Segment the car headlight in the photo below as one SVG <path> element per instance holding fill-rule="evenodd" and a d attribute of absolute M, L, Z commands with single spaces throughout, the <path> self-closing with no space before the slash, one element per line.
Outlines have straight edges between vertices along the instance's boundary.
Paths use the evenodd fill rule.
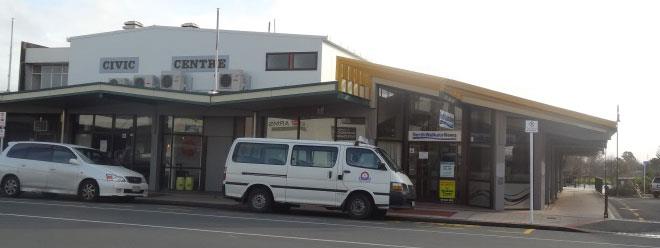
<path fill-rule="evenodd" d="M 126 179 L 124 177 L 114 174 L 109 173 L 107 174 L 106 175 L 106 179 L 107 181 L 118 182 L 126 182 Z"/>
<path fill-rule="evenodd" d="M 404 184 L 400 183 L 392 182 L 391 183 L 390 191 L 393 192 L 399 192 L 403 193 L 404 191 Z"/>

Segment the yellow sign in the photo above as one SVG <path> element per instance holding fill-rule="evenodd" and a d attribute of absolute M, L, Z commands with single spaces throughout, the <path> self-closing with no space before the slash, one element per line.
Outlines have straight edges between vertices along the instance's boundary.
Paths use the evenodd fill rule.
<path fill-rule="evenodd" d="M 439 191 L 438 189 L 440 199 L 454 199 L 456 196 L 456 187 L 455 180 L 440 180 L 439 183 Z"/>

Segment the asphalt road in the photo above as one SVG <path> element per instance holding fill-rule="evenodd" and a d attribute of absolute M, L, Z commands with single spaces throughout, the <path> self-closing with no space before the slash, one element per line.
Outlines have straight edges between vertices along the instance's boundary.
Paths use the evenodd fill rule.
<path fill-rule="evenodd" d="M 249 212 L 159 205 L 112 203 L 87 203 L 58 199 L 34 198 L 0 198 L 0 247 L 92 247 L 96 248 L 115 247 L 152 247 L 156 248 L 179 247 L 284 247 L 288 248 L 333 247 L 481 247 L 497 248 L 502 247 L 546 247 L 550 248 L 571 247 L 660 247 L 660 239 L 601 233 L 579 233 L 523 229 L 389 221 L 353 221 L 339 215 L 329 215 L 325 213 L 300 215 L 295 212 L 287 214 L 258 214 Z"/>
<path fill-rule="evenodd" d="M 619 214 L 621 218 L 626 219 L 632 220 L 649 221 L 656 221 L 660 222 L 660 199 L 656 198 L 619 198 L 611 197 L 611 202 L 616 209 Z"/>

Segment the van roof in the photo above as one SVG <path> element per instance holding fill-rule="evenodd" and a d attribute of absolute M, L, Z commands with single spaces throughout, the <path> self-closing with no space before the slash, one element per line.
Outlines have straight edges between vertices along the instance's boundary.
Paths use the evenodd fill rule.
<path fill-rule="evenodd" d="M 354 146 L 356 142 L 344 141 L 329 141 L 307 140 L 281 139 L 270 138 L 238 138 L 237 141 L 243 141 L 262 142 L 291 143 L 296 144 L 319 145 L 335 145 Z M 360 143 L 360 146 L 365 147 L 369 147 L 374 148 L 375 146 L 368 144 Z"/>

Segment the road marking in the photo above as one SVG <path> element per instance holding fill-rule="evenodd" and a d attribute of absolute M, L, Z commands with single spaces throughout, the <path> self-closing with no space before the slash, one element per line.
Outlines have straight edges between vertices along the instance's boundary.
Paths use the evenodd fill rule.
<path fill-rule="evenodd" d="M 529 235 L 533 232 L 534 232 L 535 229 L 526 229 L 523 233 L 527 235 Z"/>
<path fill-rule="evenodd" d="M 454 231 L 442 231 L 406 228 L 384 227 L 378 226 L 356 225 L 343 224 L 320 222 L 298 221 L 262 218 L 250 217 L 244 217 L 220 215 L 214 215 L 187 213 L 183 213 L 160 211 L 134 209 L 108 208 L 88 206 L 69 205 L 63 204 L 54 204 L 34 202 L 10 201 L 0 200 L 0 202 L 35 205 L 60 206 L 106 210 L 111 210 L 135 212 L 155 213 L 203 217 L 250 220 L 273 222 L 292 223 L 318 225 L 346 227 L 365 228 L 384 230 L 422 232 L 442 234 L 497 238 L 508 239 L 515 239 L 541 241 L 545 241 L 565 243 L 591 244 L 596 245 L 618 246 L 648 248 L 658 248 L 655 246 L 650 246 L 629 244 L 611 243 L 607 243 L 590 241 L 568 240 L 529 237 L 523 236 L 512 236 L 492 234 L 458 232 Z M 49 217 L 53 219 L 58 217 Z"/>
<path fill-rule="evenodd" d="M 308 238 L 302 237 L 277 235 L 253 233 L 239 232 L 216 230 L 193 228 L 189 228 L 169 226 L 153 225 L 130 223 L 116 222 L 80 219 L 53 217 L 44 216 L 24 215 L 16 214 L 0 213 L 1 216 L 7 216 L 28 218 L 53 220 L 89 223 L 115 225 L 132 226 L 163 229 L 192 231 L 199 232 L 218 233 L 231 235 L 246 236 L 260 237 L 280 239 L 285 239 L 309 241 L 336 243 L 367 246 L 389 247 L 404 248 L 419 248 L 419 247 L 399 245 L 384 244 L 352 241 L 326 239 Z"/>

